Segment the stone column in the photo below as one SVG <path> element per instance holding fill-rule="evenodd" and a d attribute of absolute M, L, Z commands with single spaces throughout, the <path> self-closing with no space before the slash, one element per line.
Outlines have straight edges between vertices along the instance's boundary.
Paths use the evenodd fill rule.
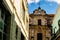
<path fill-rule="evenodd" d="M 14 15 L 12 15 L 11 18 L 11 23 L 10 34 L 10 40 L 16 40 L 16 23 L 14 17 Z"/>

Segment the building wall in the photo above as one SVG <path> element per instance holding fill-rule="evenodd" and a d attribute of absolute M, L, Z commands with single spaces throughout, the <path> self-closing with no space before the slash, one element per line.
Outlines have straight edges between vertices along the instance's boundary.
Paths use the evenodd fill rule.
<path fill-rule="evenodd" d="M 59 30 L 60 30 L 60 27 L 58 23 L 60 19 L 60 5 L 58 7 L 57 11 L 56 12 L 55 16 L 54 15 L 53 24 L 52 25 L 53 27 L 52 28 L 53 31 L 52 31 L 52 33 L 54 36 L 52 37 L 55 40 L 56 38 L 57 40 L 60 39 L 57 37 L 60 36 L 59 34 L 60 34 Z M 56 35 L 57 33 L 58 35 Z M 55 37 L 55 35 L 57 36 Z M 58 38 L 58 39 L 57 39 Z"/>
<path fill-rule="evenodd" d="M 60 18 L 59 14 L 60 16 L 60 5 L 57 10 L 56 14 L 53 21 L 53 25 L 52 23 L 53 28 L 52 30 L 54 31 L 53 32 L 55 31 L 53 29 L 54 29 L 56 26 L 55 33 L 56 33 L 59 28 L 58 24 L 58 20 L 60 20 L 59 16 Z"/>
<path fill-rule="evenodd" d="M 13 15 L 12 21 L 11 22 L 14 23 L 14 24 L 12 24 L 11 28 L 13 28 L 11 29 L 11 33 L 10 34 L 11 34 L 11 37 L 10 38 L 12 38 L 11 40 L 15 40 L 15 38 L 13 38 L 15 35 L 14 33 L 15 33 L 15 30 L 16 30 L 15 22 L 16 22 L 17 25 L 18 25 L 19 28 L 19 27 L 22 33 L 26 40 L 28 40 L 29 37 L 28 35 L 29 35 L 29 15 L 28 14 L 27 0 L 3 0 L 5 6 L 7 9 L 9 9 L 10 14 L 11 13 L 11 15 Z M 12 32 L 13 30 L 14 32 Z M 15 26 L 15 29 L 14 26 Z M 15 20 L 13 21 L 13 20 Z M 14 22 L 14 21 L 16 21 Z M 14 35 L 13 35 L 14 34 Z M 19 38 L 19 37 L 18 38 Z"/>

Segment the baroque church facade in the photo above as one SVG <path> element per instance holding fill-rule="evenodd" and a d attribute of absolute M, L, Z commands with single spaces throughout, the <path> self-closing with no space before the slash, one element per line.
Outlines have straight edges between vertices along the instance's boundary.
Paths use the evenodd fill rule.
<path fill-rule="evenodd" d="M 30 35 L 29 33 L 29 39 L 32 40 L 51 40 L 51 37 L 52 33 L 51 35 L 52 31 L 52 23 L 54 16 L 54 14 L 46 14 L 46 11 L 45 11 L 39 7 L 38 9 L 34 10 L 32 14 L 29 14 L 29 31 Z"/>

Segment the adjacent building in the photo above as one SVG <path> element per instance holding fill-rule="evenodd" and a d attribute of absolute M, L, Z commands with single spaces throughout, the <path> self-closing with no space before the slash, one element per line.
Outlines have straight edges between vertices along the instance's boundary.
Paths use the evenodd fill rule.
<path fill-rule="evenodd" d="M 0 0 L 0 40 L 28 40 L 29 38 L 29 17 L 28 13 L 27 0 Z"/>
<path fill-rule="evenodd" d="M 51 40 L 52 27 L 52 23 L 54 16 L 54 14 L 46 14 L 46 11 L 45 11 L 39 7 L 38 9 L 34 10 L 32 14 L 29 14 L 29 40 Z"/>
<path fill-rule="evenodd" d="M 59 6 L 54 17 L 52 27 L 53 25 L 52 30 L 53 30 L 52 33 L 52 38 L 50 39 L 55 40 L 60 40 L 60 6 Z"/>

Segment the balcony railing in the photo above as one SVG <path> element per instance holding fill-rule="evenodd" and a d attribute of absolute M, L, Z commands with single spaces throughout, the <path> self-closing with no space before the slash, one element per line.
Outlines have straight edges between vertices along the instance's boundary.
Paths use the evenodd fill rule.
<path fill-rule="evenodd" d="M 60 37 L 60 27 L 56 33 L 52 35 L 52 37 L 53 35 L 52 40 L 55 40 L 59 35 Z"/>
<path fill-rule="evenodd" d="M 56 32 L 56 36 L 60 34 L 60 29 Z"/>

